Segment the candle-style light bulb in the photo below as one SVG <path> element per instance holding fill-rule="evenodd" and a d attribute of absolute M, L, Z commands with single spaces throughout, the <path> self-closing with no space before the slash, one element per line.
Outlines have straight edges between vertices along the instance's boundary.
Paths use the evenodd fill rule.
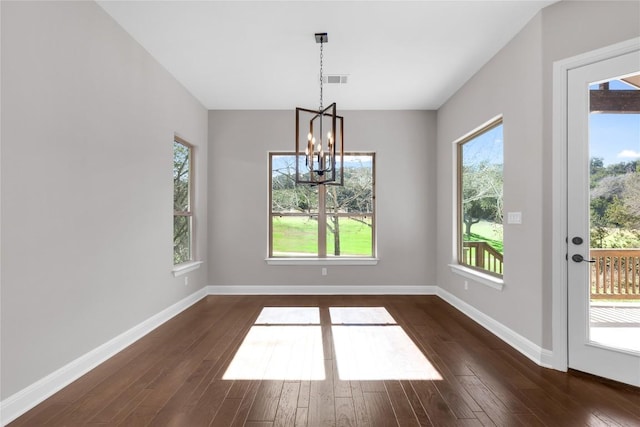
<path fill-rule="evenodd" d="M 308 134 L 308 140 L 310 141 L 312 139 L 312 135 L 310 131 Z"/>

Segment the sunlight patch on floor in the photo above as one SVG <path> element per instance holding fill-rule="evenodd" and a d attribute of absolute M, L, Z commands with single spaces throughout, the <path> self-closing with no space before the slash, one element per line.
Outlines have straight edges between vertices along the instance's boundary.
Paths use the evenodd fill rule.
<path fill-rule="evenodd" d="M 411 339 L 384 307 L 330 307 L 329 312 L 332 325 L 320 326 L 320 312 L 318 307 L 265 307 L 247 334 L 222 378 L 226 380 L 324 380 L 326 376 L 324 366 L 323 330 L 328 339 L 332 335 L 339 380 L 438 380 L 443 378 Z"/>
<path fill-rule="evenodd" d="M 267 324 L 278 325 L 295 324 L 320 324 L 320 316 L 318 307 L 264 307 L 260 314 L 255 322 L 256 325 Z"/>
<path fill-rule="evenodd" d="M 340 324 L 349 324 L 353 325 L 362 324 L 396 324 L 396 321 L 384 307 L 329 307 L 331 322 L 333 325 Z"/>
<path fill-rule="evenodd" d="M 251 328 L 225 373 L 222 379 L 231 380 L 259 379 L 270 380 L 321 380 L 325 379 L 321 326 L 256 326 Z"/>
<path fill-rule="evenodd" d="M 338 370 L 340 380 L 441 380 L 442 378 L 438 372 L 402 329 L 400 326 L 339 326 L 333 325 L 332 330 Z"/>
<path fill-rule="evenodd" d="M 340 380 L 441 380 L 442 377 L 402 328 L 384 307 L 331 307 L 330 312 L 335 355 Z"/>

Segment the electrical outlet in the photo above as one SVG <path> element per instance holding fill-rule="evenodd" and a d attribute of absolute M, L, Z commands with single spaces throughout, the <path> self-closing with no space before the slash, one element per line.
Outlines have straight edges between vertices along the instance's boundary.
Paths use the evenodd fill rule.
<path fill-rule="evenodd" d="M 468 282 L 466 279 L 464 282 L 464 289 L 467 290 L 468 290 Z"/>
<path fill-rule="evenodd" d="M 321 271 L 322 276 L 326 276 L 327 274 L 327 268 L 325 267 L 323 267 Z"/>
<path fill-rule="evenodd" d="M 188 276 L 185 276 L 184 281 L 184 285 L 187 286 L 188 284 Z"/>

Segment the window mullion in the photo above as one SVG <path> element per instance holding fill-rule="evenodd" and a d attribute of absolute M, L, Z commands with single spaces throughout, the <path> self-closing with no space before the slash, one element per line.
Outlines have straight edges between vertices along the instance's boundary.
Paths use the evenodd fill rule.
<path fill-rule="evenodd" d="M 324 258 L 327 256 L 326 239 L 326 232 L 327 228 L 326 219 L 326 196 L 325 185 L 321 184 L 318 187 L 318 256 Z"/>

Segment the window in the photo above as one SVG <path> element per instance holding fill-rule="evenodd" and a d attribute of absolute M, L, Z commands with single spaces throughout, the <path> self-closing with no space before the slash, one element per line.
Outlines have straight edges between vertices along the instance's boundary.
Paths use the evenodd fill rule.
<path fill-rule="evenodd" d="M 503 229 L 502 225 L 503 211 L 503 128 L 502 119 L 498 119 L 483 127 L 457 143 L 458 155 L 458 259 L 460 264 L 500 277 L 503 273 Z"/>
<path fill-rule="evenodd" d="M 193 260 L 192 240 L 193 236 L 193 191 L 192 187 L 193 183 L 193 149 L 192 145 L 178 137 L 175 137 L 173 147 L 173 157 L 174 167 L 173 171 L 174 185 L 174 229 L 173 250 L 174 265 L 180 264 Z"/>
<path fill-rule="evenodd" d="M 302 185 L 295 186 L 295 157 L 293 153 L 270 153 L 270 214 L 269 257 L 375 257 L 374 175 L 375 153 L 344 153 L 344 186 L 320 185 L 316 186 Z"/>

